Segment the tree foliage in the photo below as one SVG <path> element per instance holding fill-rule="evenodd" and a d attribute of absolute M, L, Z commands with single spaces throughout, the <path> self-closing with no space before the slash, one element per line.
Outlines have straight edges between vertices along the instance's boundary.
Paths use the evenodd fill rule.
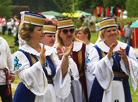
<path fill-rule="evenodd" d="M 121 7 L 121 5 L 124 5 L 125 7 L 125 2 L 128 0 L 12 0 L 13 4 L 12 2 L 12 5 L 25 6 L 29 6 L 30 10 L 30 11 L 35 12 L 49 11 L 50 10 L 61 12 L 72 12 L 76 10 L 82 10 L 82 11 L 86 9 L 94 9 L 98 6 L 105 7 L 110 7 L 114 5 L 118 6 L 116 7 Z M 2 0 L 4 1 L 6 0 Z"/>
<path fill-rule="evenodd" d="M 105 0 L 91 0 L 90 7 L 91 8 L 97 8 L 95 7 L 99 6 L 103 7 L 103 1 Z"/>
<path fill-rule="evenodd" d="M 74 12 L 76 9 L 76 4 L 77 0 L 53 0 L 54 4 L 55 3 L 58 8 L 60 12 Z"/>
<path fill-rule="evenodd" d="M 30 7 L 30 11 L 35 12 L 39 12 L 53 10 L 60 11 L 56 8 L 58 7 L 54 4 L 53 0 L 11 0 L 14 2 L 11 4 L 16 5 L 25 6 L 29 6 Z"/>
<path fill-rule="evenodd" d="M 114 0 L 104 0 L 103 2 L 103 6 L 106 7 L 111 7 L 111 6 L 115 5 Z"/>
<path fill-rule="evenodd" d="M 105 7 L 109 7 L 115 5 L 118 7 L 121 7 L 123 4 L 125 7 L 125 2 L 128 0 L 103 0 L 103 6 Z"/>
<path fill-rule="evenodd" d="M 81 10 L 90 9 L 88 8 L 94 9 L 98 6 L 103 6 L 103 0 L 76 0 L 76 5 L 77 9 Z"/>
<path fill-rule="evenodd" d="M 51 10 L 63 12 L 72 12 L 76 10 L 83 10 L 91 8 L 91 9 L 95 9 L 98 6 L 105 7 L 109 6 L 108 7 L 115 5 L 119 7 L 121 7 L 121 5 L 122 5 L 126 6 L 125 5 L 126 0 L 29 0 L 29 2 L 28 4 L 28 0 L 12 0 L 13 3 L 11 4 L 16 5 L 25 6 L 29 6 L 31 11 L 36 12 L 46 11 Z"/>
<path fill-rule="evenodd" d="M 103 6 L 103 0 L 53 0 L 56 5 L 57 5 L 58 9 L 62 12 L 72 12 L 76 10 L 83 10 L 91 8 L 94 9 L 98 6 Z"/>
<path fill-rule="evenodd" d="M 127 0 L 126 4 L 126 8 L 128 17 L 138 17 L 138 10 L 137 12 L 138 4 L 138 0 Z"/>
<path fill-rule="evenodd" d="M 6 16 L 8 18 L 12 17 L 11 16 L 11 8 L 9 6 L 12 2 L 12 0 L 0 0 L 0 17 Z"/>

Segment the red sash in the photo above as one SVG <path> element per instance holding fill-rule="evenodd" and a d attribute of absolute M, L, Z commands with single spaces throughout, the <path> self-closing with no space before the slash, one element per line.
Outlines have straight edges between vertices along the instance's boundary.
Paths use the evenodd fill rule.
<path fill-rule="evenodd" d="M 85 94 L 86 102 L 88 102 L 87 88 L 86 84 L 85 71 L 84 67 L 85 65 L 85 52 L 86 44 L 83 43 L 82 48 L 81 50 L 77 52 L 73 52 L 73 56 L 72 54 L 73 57 L 72 57 L 76 64 L 77 64 L 80 78 L 79 80 L 82 86 L 83 90 Z"/>
<path fill-rule="evenodd" d="M 8 97 L 10 95 L 11 91 L 9 87 L 9 73 L 7 68 L 3 68 L 5 69 L 1 69 L 0 70 L 3 70 L 5 72 L 6 78 L 6 83 L 7 87 L 6 94 Z"/>

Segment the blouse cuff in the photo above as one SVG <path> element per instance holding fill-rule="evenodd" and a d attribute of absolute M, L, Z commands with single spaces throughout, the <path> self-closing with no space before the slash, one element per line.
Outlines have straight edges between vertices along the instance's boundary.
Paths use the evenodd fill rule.
<path fill-rule="evenodd" d="M 67 74 L 66 74 L 63 80 L 62 75 L 62 73 L 61 68 L 58 68 L 56 75 L 54 79 L 54 87 L 56 94 L 59 98 L 65 99 L 69 94 L 71 89 L 71 80 L 68 72 Z"/>
<path fill-rule="evenodd" d="M 121 57 L 120 66 L 121 64 L 121 68 L 129 77 L 130 75 L 130 73 L 128 67 L 127 69 L 124 62 Z M 128 57 L 126 58 L 128 59 Z M 128 60 L 128 61 L 129 61 L 130 60 Z"/>
<path fill-rule="evenodd" d="M 47 91 L 47 87 L 48 83 L 45 75 L 43 71 L 42 67 L 40 63 L 40 61 L 37 62 L 32 66 L 29 68 L 23 70 L 18 74 L 20 75 L 18 75 L 21 80 L 29 90 L 33 93 L 38 96 L 44 95 Z"/>
<path fill-rule="evenodd" d="M 133 90 L 136 91 L 137 87 L 137 77 L 136 79 L 138 69 L 137 68 L 137 62 L 133 61 L 132 62 L 130 58 L 128 58 L 129 66 L 130 73 L 131 83 Z"/>

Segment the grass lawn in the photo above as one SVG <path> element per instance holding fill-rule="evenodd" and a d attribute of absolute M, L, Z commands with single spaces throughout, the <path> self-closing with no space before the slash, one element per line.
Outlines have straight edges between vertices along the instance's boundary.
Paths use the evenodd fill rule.
<path fill-rule="evenodd" d="M 14 45 L 14 37 L 13 36 L 8 36 L 7 34 L 5 35 L 0 34 L 0 37 L 3 37 L 4 39 L 6 39 L 7 42 L 8 42 L 9 46 L 13 46 Z M 12 94 L 14 96 L 15 91 L 18 84 L 21 81 L 19 80 L 18 76 L 15 76 L 16 78 L 15 78 L 15 81 L 12 83 Z M 133 102 L 138 102 L 138 89 L 136 90 L 136 92 L 133 91 L 131 86 L 130 86 L 131 89 L 132 100 L 133 100 Z M 92 43 L 95 43 L 96 40 L 97 40 L 98 36 L 96 36 L 96 33 L 91 33 L 91 41 Z M 120 19 L 117 21 L 124 22 L 125 24 L 126 22 L 133 21 L 133 19 L 120 20 Z M 11 49 L 12 54 L 14 51 Z M 98 18 L 98 19 L 101 19 L 101 18 Z M 16 50 L 18 49 L 18 46 Z M 1 100 L 1 99 L 0 99 Z M 1 102 L 1 101 L 0 101 Z"/>

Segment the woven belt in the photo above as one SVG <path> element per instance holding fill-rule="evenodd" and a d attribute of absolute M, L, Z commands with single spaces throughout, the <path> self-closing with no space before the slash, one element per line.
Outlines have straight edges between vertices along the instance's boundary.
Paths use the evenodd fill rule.
<path fill-rule="evenodd" d="M 116 80 L 123 81 L 124 79 L 128 79 L 130 77 L 123 72 L 114 72 L 114 79 L 112 80 Z"/>
<path fill-rule="evenodd" d="M 52 78 L 46 78 L 48 79 L 48 83 L 51 84 L 53 84 L 53 82 Z"/>

